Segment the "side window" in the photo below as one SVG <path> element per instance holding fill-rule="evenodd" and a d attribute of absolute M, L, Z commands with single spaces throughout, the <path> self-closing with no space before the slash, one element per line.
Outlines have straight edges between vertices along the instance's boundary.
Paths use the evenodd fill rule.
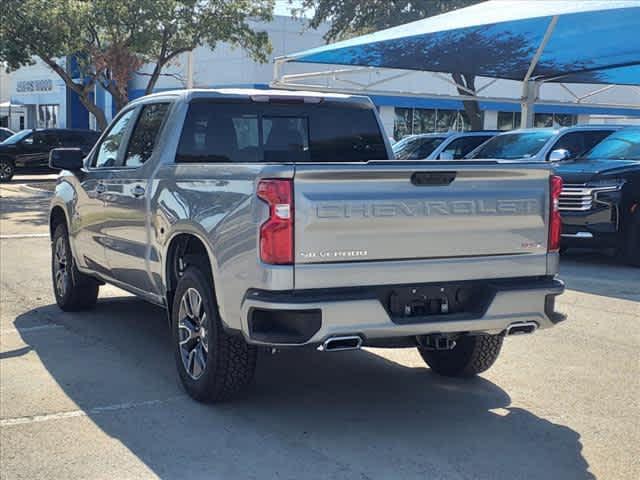
<path fill-rule="evenodd" d="M 157 104 L 150 104 L 143 107 L 130 139 L 125 156 L 124 165 L 128 167 L 136 167 L 145 163 L 150 157 L 153 152 L 157 138 L 169 107 L 169 103 L 161 103 Z"/>
<path fill-rule="evenodd" d="M 23 137 L 23 138 L 20 142 L 21 144 L 30 146 L 33 145 L 34 145 L 34 139 L 35 135 L 33 134 L 28 134 L 27 136 Z"/>
<path fill-rule="evenodd" d="M 118 153 L 122 143 L 123 138 L 127 130 L 127 127 L 133 116 L 134 110 L 132 109 L 127 112 L 116 121 L 112 126 L 102 141 L 94 158 L 92 164 L 93 168 L 99 168 L 112 167 L 117 165 Z"/>
<path fill-rule="evenodd" d="M 36 147 L 44 148 L 47 144 L 47 140 L 46 135 L 42 132 L 35 132 L 32 137 L 32 142 L 30 143 Z"/>
<path fill-rule="evenodd" d="M 612 131 L 600 130 L 591 130 L 587 131 L 578 131 L 568 133 L 558 140 L 551 150 L 564 149 L 569 150 L 571 158 L 579 157 L 585 154 L 604 139 L 612 133 Z"/>
<path fill-rule="evenodd" d="M 415 160 L 419 160 L 426 159 L 445 139 L 426 139 L 421 142 L 417 149 L 412 153 L 408 159 Z"/>
<path fill-rule="evenodd" d="M 71 132 L 67 133 L 63 133 L 61 136 L 61 142 L 62 146 L 67 147 L 78 147 L 82 146 L 82 138 L 78 134 Z"/>
<path fill-rule="evenodd" d="M 547 155 L 547 161 L 549 158 L 549 156 L 552 151 L 562 149 L 569 151 L 570 157 L 571 159 L 579 155 L 584 149 L 584 137 L 587 132 L 575 131 L 577 132 L 571 132 L 564 135 L 556 142 Z"/>
<path fill-rule="evenodd" d="M 590 132 L 585 132 L 583 150 L 576 155 L 581 157 L 607 137 L 613 133 L 612 131 L 588 131 Z"/>
<path fill-rule="evenodd" d="M 447 159 L 461 159 L 481 144 L 488 140 L 491 137 L 485 136 L 470 136 L 468 137 L 463 137 L 452 141 L 441 154 L 441 157 Z"/>

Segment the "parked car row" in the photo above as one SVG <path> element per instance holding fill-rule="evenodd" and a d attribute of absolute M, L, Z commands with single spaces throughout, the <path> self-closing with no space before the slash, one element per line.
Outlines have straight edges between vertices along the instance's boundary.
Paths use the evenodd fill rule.
<path fill-rule="evenodd" d="M 461 160 L 550 161 L 555 171 L 563 180 L 564 184 L 559 204 L 563 225 L 562 248 L 580 247 L 615 248 L 633 265 L 640 265 L 640 128 L 611 125 L 582 125 L 563 128 L 522 129 L 502 133 L 487 131 L 424 134 L 407 137 L 392 146 L 397 159 L 406 160 Z"/>
<path fill-rule="evenodd" d="M 452 132 L 415 135 L 404 138 L 393 145 L 394 158 L 402 160 L 454 160 L 473 159 L 545 161 L 552 162 L 557 173 L 564 181 L 559 207 L 562 214 L 563 226 L 562 248 L 581 247 L 614 248 L 623 253 L 630 263 L 640 265 L 640 129 L 615 125 L 582 125 L 563 128 L 522 129 L 505 132 L 490 131 Z M 0 182 L 10 181 L 17 169 L 47 167 L 51 149 L 61 147 L 78 147 L 87 155 L 99 137 L 99 132 L 74 129 L 22 130 L 10 136 L 0 143 Z"/>
<path fill-rule="evenodd" d="M 0 143 L 0 182 L 8 182 L 14 176 L 16 169 L 31 169 L 48 167 L 49 152 L 55 148 L 65 147 L 70 148 L 79 148 L 87 155 L 99 137 L 100 133 L 92 130 L 68 129 L 34 129 L 32 130 L 23 130 L 10 136 Z"/>

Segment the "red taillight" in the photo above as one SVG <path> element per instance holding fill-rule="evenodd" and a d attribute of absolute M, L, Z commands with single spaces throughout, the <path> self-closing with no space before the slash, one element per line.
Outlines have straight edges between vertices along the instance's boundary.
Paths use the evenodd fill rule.
<path fill-rule="evenodd" d="M 563 184 L 562 178 L 558 176 L 550 176 L 550 199 L 551 207 L 549 221 L 549 231 L 548 252 L 555 252 L 560 249 L 561 231 L 562 226 L 560 213 L 559 210 L 559 202 Z"/>
<path fill-rule="evenodd" d="M 293 187 L 292 180 L 284 179 L 269 179 L 258 182 L 257 196 L 269 205 L 269 219 L 260 226 L 260 258 L 264 263 L 281 265 L 293 263 L 294 222 Z"/>

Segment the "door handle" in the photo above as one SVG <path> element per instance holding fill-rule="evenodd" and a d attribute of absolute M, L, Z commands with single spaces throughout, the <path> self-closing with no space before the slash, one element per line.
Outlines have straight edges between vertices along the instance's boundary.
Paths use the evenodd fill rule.
<path fill-rule="evenodd" d="M 137 198 L 142 197 L 145 193 L 145 188 L 139 185 L 136 185 L 133 190 L 133 196 Z"/>
<path fill-rule="evenodd" d="M 106 186 L 102 183 L 98 183 L 96 187 L 96 192 L 99 194 L 105 193 L 106 191 Z"/>

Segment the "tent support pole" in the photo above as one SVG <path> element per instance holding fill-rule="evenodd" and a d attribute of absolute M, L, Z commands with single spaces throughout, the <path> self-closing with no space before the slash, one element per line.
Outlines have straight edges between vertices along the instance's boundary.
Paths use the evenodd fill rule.
<path fill-rule="evenodd" d="M 521 128 L 532 128 L 534 125 L 534 106 L 539 97 L 540 83 L 534 80 L 530 80 L 523 83 L 522 99 L 521 104 Z"/>
<path fill-rule="evenodd" d="M 521 128 L 530 128 L 534 126 L 534 105 L 539 95 L 540 83 L 531 79 L 538 63 L 554 31 L 559 19 L 559 15 L 555 15 L 551 19 L 539 46 L 532 59 L 523 81 L 523 85 L 521 109 Z"/>

